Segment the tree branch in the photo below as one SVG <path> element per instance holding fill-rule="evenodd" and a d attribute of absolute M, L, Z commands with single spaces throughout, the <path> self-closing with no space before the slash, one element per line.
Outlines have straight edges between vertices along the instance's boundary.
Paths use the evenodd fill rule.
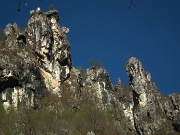
<path fill-rule="evenodd" d="M 22 0 L 16 0 L 16 2 L 18 6 L 18 12 L 20 12 L 20 8 Z M 25 4 L 26 6 L 27 4 L 26 0 L 23 0 Z"/>
<path fill-rule="evenodd" d="M 20 8 L 22 0 L 16 0 L 16 2 L 18 6 L 18 12 L 20 12 Z M 23 0 L 26 6 L 27 6 L 27 4 L 26 0 Z M 42 2 L 44 1 L 42 0 L 41 0 Z"/>
<path fill-rule="evenodd" d="M 129 4 L 128 8 L 130 11 L 132 4 L 136 9 L 137 10 L 138 10 L 137 6 L 131 1 L 133 0 L 131 0 L 130 5 Z"/>

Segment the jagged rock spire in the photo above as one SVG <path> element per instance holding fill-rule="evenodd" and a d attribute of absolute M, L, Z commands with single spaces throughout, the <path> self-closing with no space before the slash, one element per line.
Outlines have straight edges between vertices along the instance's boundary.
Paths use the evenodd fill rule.
<path fill-rule="evenodd" d="M 145 135 L 153 133 L 159 130 L 161 130 L 163 124 L 164 125 L 166 121 L 167 120 L 163 120 L 163 117 L 165 117 L 163 106 L 163 104 L 160 93 L 158 92 L 157 88 L 153 82 L 151 82 L 150 75 L 150 73 L 144 71 L 144 67 L 143 69 L 142 64 L 136 57 L 131 57 L 127 62 L 125 66 L 126 71 L 129 77 L 130 85 L 131 85 L 133 89 L 133 93 L 134 109 L 133 108 L 135 127 L 137 131 L 140 135 Z"/>
<path fill-rule="evenodd" d="M 25 104 L 29 104 L 33 107 L 36 105 L 35 100 L 36 101 L 34 97 L 38 98 L 38 97 L 42 98 L 43 94 L 42 90 L 45 89 L 57 94 L 60 96 L 60 84 L 64 81 L 69 77 L 72 65 L 70 49 L 70 44 L 67 39 L 66 34 L 70 31 L 69 28 L 61 27 L 59 23 L 60 22 L 58 10 L 51 10 L 47 12 L 43 13 L 38 6 L 37 10 L 32 10 L 30 13 L 30 18 L 27 25 L 27 28 L 23 31 L 19 29 L 16 23 L 7 25 L 4 31 L 7 38 L 5 42 L 5 46 L 1 50 L 0 56 L 1 60 L 0 69 L 0 75 L 3 71 L 3 73 L 0 79 L 0 97 L 3 101 L 5 108 L 7 108 L 12 105 L 16 108 L 18 107 L 20 102 L 25 102 Z"/>

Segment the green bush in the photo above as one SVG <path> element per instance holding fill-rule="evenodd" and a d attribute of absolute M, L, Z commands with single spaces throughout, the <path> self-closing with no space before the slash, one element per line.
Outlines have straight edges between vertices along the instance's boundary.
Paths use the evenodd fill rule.
<path fill-rule="evenodd" d="M 19 108 L 17 111 L 11 110 L 6 114 L 1 103 L 0 110 L 0 134 L 32 134 L 43 135 L 49 133 L 55 133 L 63 135 L 68 134 L 73 134 L 77 135 L 82 134 L 86 135 L 90 131 L 94 131 L 94 133 L 99 134 L 107 135 L 120 134 L 126 135 L 123 130 L 119 125 L 115 124 L 115 119 L 112 114 L 115 112 L 108 111 L 104 111 L 98 108 L 93 104 L 89 104 L 85 99 L 83 102 L 79 102 L 80 110 L 75 110 L 68 104 L 64 104 L 60 107 L 58 112 L 56 108 L 52 109 L 47 108 L 49 105 L 53 106 L 58 100 L 54 94 L 50 93 L 43 98 L 39 100 L 39 104 L 41 104 L 41 108 L 35 110 L 30 108 L 24 107 Z M 65 94 L 62 96 L 66 96 L 64 100 L 69 99 L 70 94 Z"/>

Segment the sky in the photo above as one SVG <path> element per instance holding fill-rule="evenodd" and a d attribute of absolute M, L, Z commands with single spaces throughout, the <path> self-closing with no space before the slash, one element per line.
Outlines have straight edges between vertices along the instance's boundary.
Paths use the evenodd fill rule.
<path fill-rule="evenodd" d="M 60 19 L 60 25 L 70 28 L 70 33 L 66 34 L 71 45 L 71 49 L 73 65 L 75 67 L 83 66 L 86 70 L 89 66 L 89 60 L 93 58 L 101 61 L 102 64 L 108 72 L 111 80 L 114 85 L 117 83 L 117 78 L 120 78 L 127 86 L 129 82 L 124 66 L 129 57 L 136 57 L 141 61 L 144 69 L 151 73 L 152 80 L 157 86 L 160 92 L 165 95 L 180 92 L 180 24 L 180 0 L 133 0 L 133 3 L 138 7 L 137 11 L 132 5 L 130 11 L 127 7 L 130 5 L 130 0 L 42 0 L 25 0 L 28 4 L 26 7 L 22 1 L 20 13 L 17 11 L 18 7 L 15 0 L 7 0 L 5 1 L 1 1 L 0 8 L 0 27 L 4 29 L 7 24 L 16 22 L 21 27 L 26 27 L 30 14 L 30 10 L 34 10 L 40 7 L 43 12 L 49 11 L 48 10 L 49 5 L 54 5 L 55 9 L 59 11 Z"/>

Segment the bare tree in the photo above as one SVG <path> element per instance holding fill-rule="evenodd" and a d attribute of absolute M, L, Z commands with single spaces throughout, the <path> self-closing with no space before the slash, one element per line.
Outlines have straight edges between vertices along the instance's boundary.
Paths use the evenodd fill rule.
<path fill-rule="evenodd" d="M 55 10 L 55 8 L 53 4 L 51 4 L 50 6 L 49 4 L 48 10 Z"/>
<path fill-rule="evenodd" d="M 16 0 L 16 2 L 18 6 L 18 12 L 20 12 L 20 8 L 22 0 Z M 27 6 L 27 4 L 26 0 L 23 0 L 25 5 Z"/>

